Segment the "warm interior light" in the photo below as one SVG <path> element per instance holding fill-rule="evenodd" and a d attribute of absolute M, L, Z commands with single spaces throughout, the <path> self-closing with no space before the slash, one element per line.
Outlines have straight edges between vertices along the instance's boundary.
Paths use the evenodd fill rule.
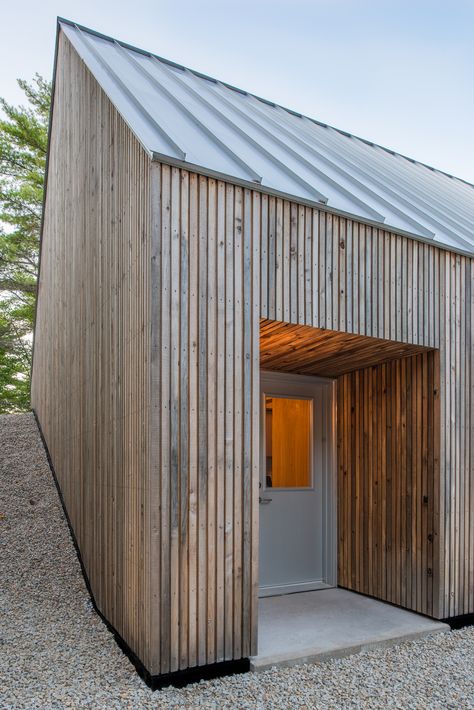
<path fill-rule="evenodd" d="M 265 395 L 265 462 L 266 486 L 274 488 L 299 488 L 311 486 L 311 445 L 312 399 L 295 399 Z"/>

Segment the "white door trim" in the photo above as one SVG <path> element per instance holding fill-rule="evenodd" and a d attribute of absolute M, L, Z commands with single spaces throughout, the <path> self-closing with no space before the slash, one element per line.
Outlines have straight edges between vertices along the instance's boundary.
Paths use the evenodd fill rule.
<path fill-rule="evenodd" d="M 336 448 L 337 416 L 336 380 L 313 376 L 307 376 L 261 370 L 260 413 L 260 436 L 259 440 L 260 454 L 260 466 L 264 466 L 264 452 L 263 419 L 264 413 L 263 396 L 265 389 L 286 385 L 292 385 L 313 384 L 317 382 L 325 386 L 327 395 L 326 423 L 325 430 L 326 466 L 323 472 L 323 499 L 322 503 L 323 515 L 322 531 L 323 537 L 323 576 L 321 580 L 305 583 L 287 584 L 283 586 L 259 586 L 259 596 L 261 597 L 333 587 L 337 585 L 337 452 Z"/>

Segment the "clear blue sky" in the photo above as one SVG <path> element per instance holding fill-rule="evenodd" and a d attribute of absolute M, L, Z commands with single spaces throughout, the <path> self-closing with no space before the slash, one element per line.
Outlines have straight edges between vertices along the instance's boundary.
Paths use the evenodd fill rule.
<path fill-rule="evenodd" d="M 282 0 L 155 0 L 58 2 L 54 0 L 3 2 L 0 12 L 0 95 L 15 103 L 23 98 L 15 82 L 16 77 L 29 78 L 37 71 L 47 77 L 51 76 L 57 14 L 204 72 L 276 102 L 474 182 L 474 0 Z"/>

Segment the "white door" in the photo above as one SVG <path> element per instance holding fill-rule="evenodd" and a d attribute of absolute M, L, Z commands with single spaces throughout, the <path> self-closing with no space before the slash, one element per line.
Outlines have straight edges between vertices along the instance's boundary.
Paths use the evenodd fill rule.
<path fill-rule="evenodd" d="M 261 455 L 259 503 L 260 529 L 260 596 L 264 596 L 324 588 L 335 585 L 335 529 L 333 455 L 333 382 L 322 378 L 261 372 Z"/>

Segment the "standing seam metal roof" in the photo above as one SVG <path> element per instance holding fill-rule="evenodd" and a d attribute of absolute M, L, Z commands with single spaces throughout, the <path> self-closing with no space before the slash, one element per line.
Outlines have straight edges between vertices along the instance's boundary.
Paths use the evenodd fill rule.
<path fill-rule="evenodd" d="M 406 232 L 465 252 L 474 253 L 474 186 L 416 161 L 211 78 L 65 20 L 59 19 L 59 26 L 136 136 L 152 157 L 191 168 L 298 200 L 318 204 L 363 220 L 382 224 L 386 228 Z"/>

